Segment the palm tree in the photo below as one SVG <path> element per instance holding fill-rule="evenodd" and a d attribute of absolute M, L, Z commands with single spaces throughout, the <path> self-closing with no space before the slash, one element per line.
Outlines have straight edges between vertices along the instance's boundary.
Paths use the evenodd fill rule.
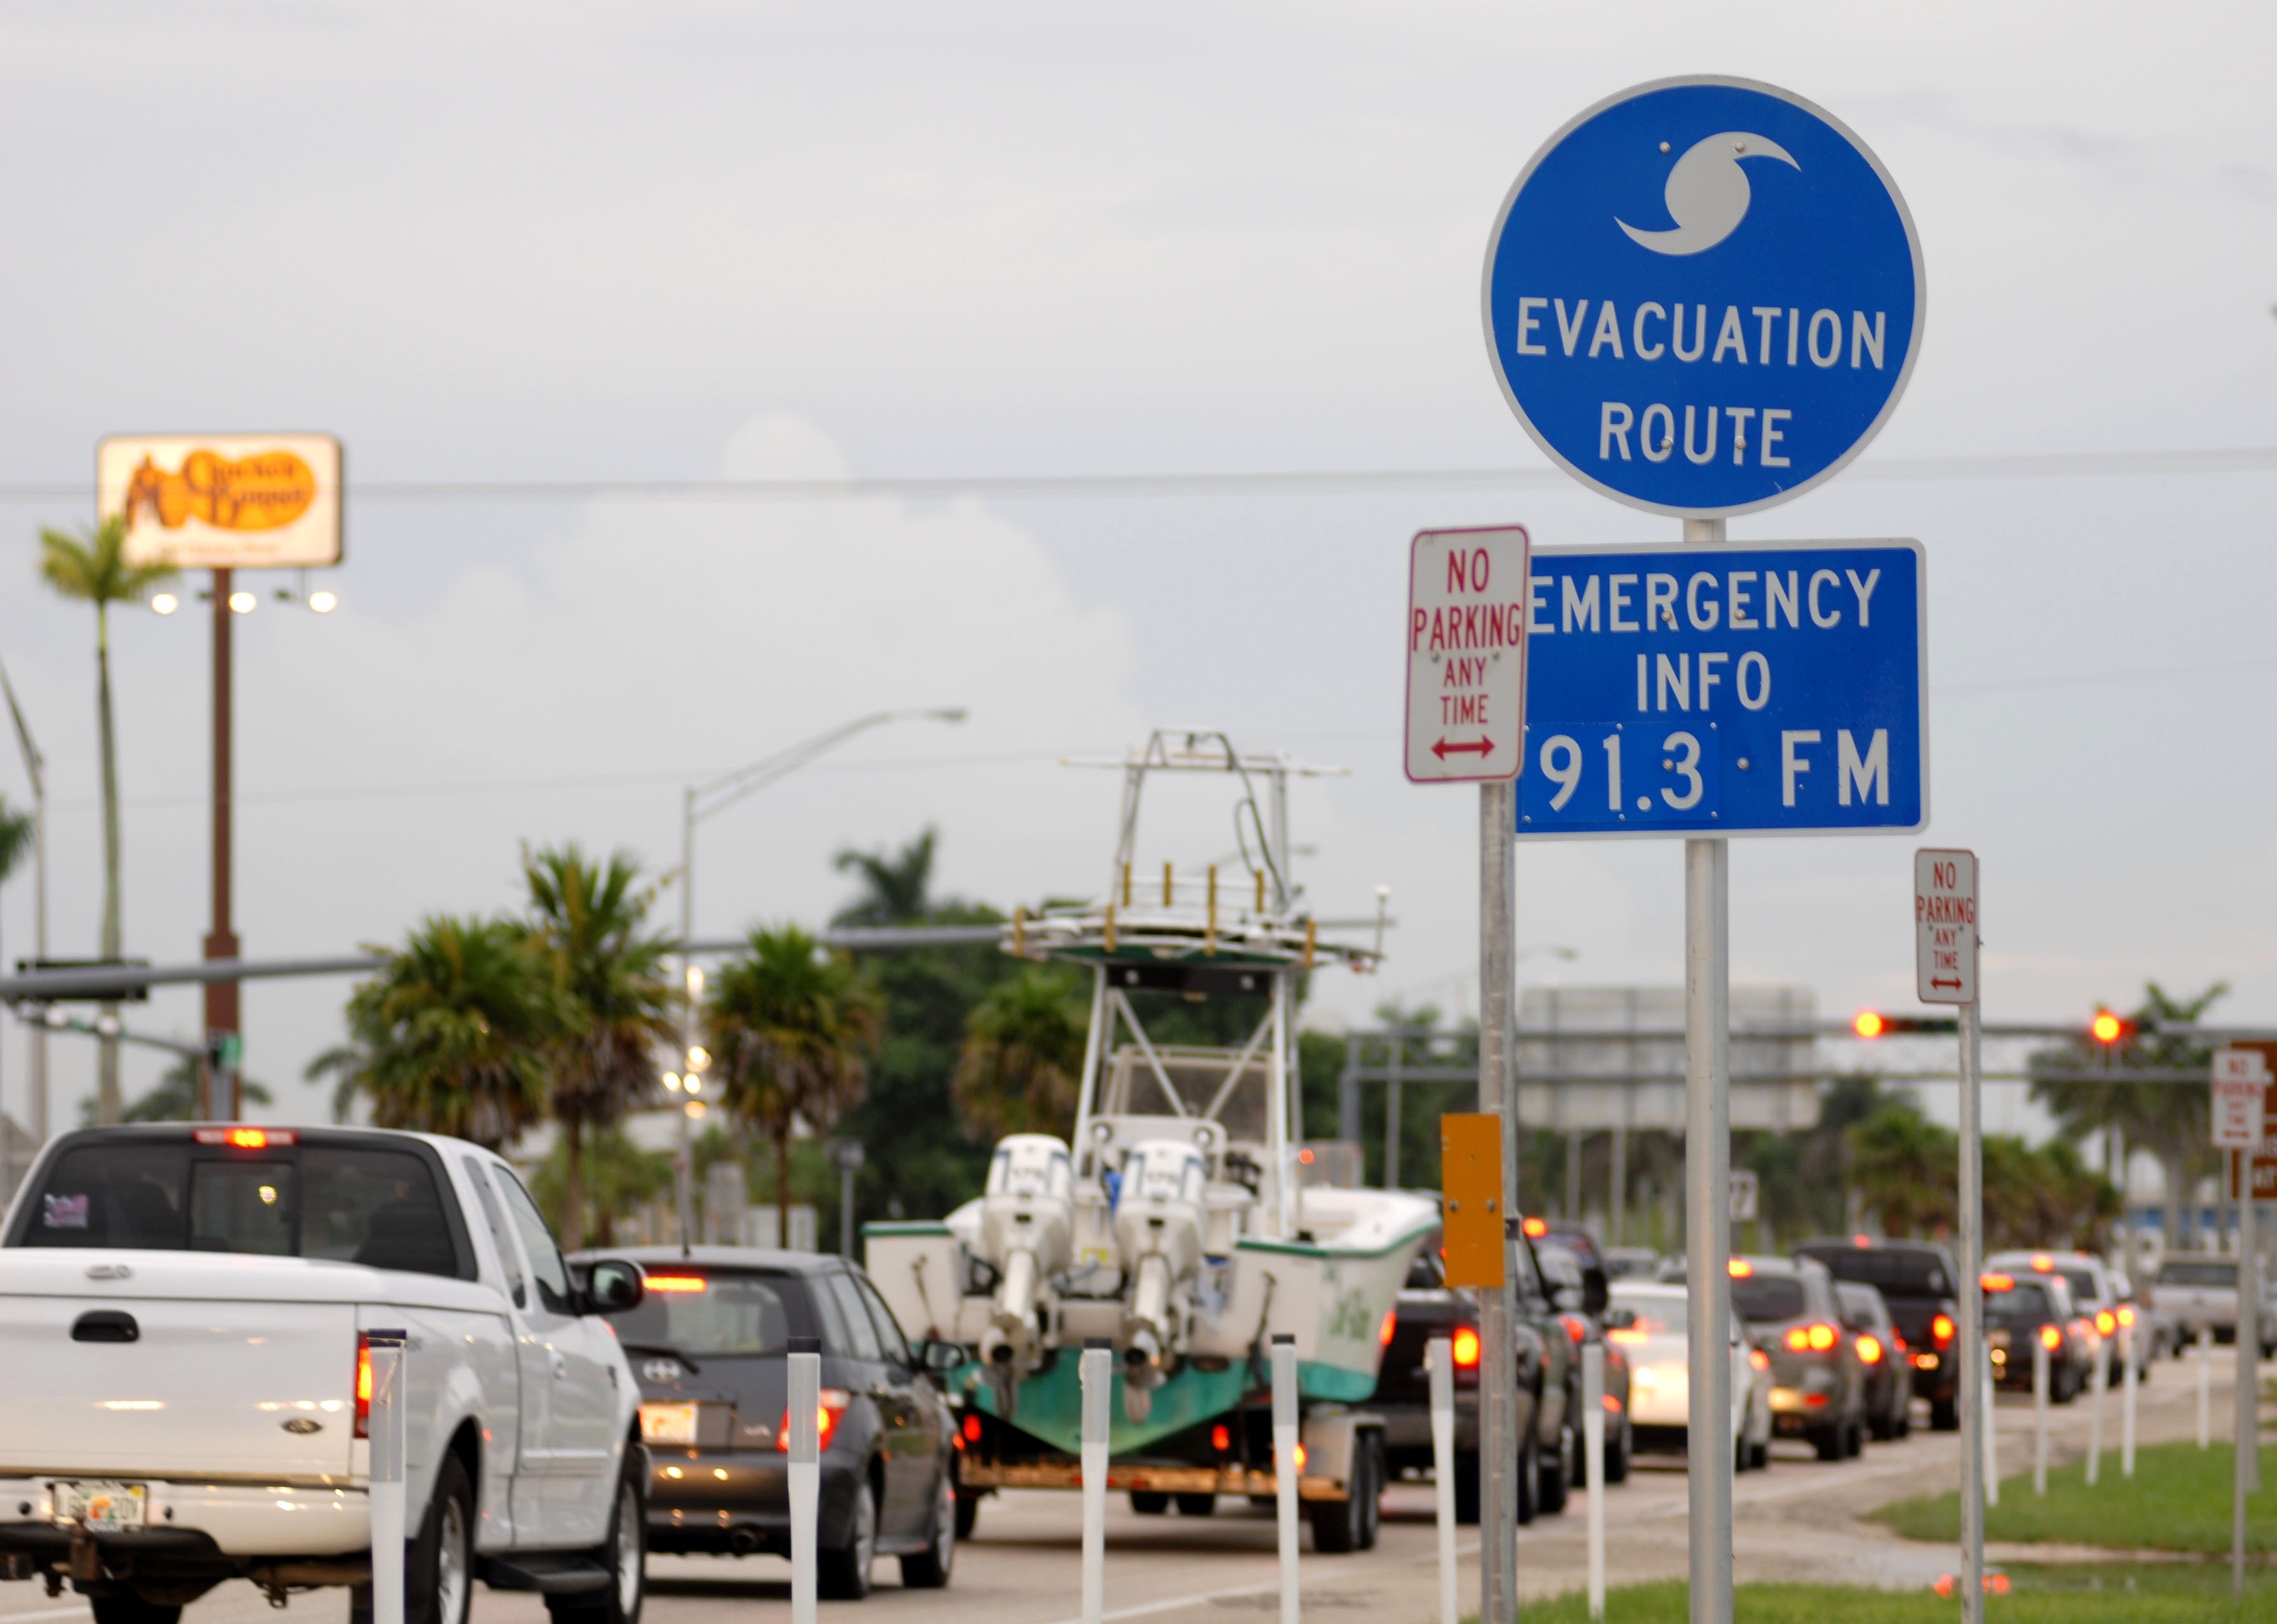
<path fill-rule="evenodd" d="M 971 1011 L 952 1082 L 953 1095 L 967 1132 L 988 1143 L 1014 1132 L 1065 1133 L 1073 1117 L 1087 1030 L 1080 989 L 1059 966 L 1027 965 L 1012 980 L 998 984 Z"/>
<path fill-rule="evenodd" d="M 362 1095 L 370 1102 L 375 1124 L 462 1137 L 497 1150 L 542 1115 L 546 1102 L 547 1053 L 566 1024 L 546 963 L 523 924 L 513 919 L 435 916 L 428 917 L 377 975 L 356 988 L 346 1009 L 354 1047 L 333 1052 L 322 1062 L 343 1072 L 342 1096 Z"/>
<path fill-rule="evenodd" d="M 109 660 L 108 608 L 113 603 L 135 603 L 153 586 L 173 577 L 177 570 L 169 563 L 133 563 L 126 557 L 127 530 L 124 516 L 113 516 L 81 535 L 42 528 L 40 572 L 50 587 L 65 598 L 94 603 L 96 618 L 97 699 L 104 843 L 104 886 L 100 956 L 111 960 L 121 955 L 121 839 L 113 705 Z M 119 1120 L 118 1041 L 114 1037 L 101 1041 L 97 1106 L 98 1121 L 108 1124 Z M 116 1005 L 105 1005 L 105 1013 L 115 1014 Z"/>
<path fill-rule="evenodd" d="M 1958 1147 L 1955 1134 L 1928 1119 L 1909 1100 L 1892 1099 L 1847 1131 L 1854 1182 L 1866 1205 L 1876 1211 L 1885 1234 L 1895 1238 L 1924 1237 L 1949 1232 L 1957 1212 Z"/>
<path fill-rule="evenodd" d="M 657 1047 L 675 1038 L 674 991 L 665 961 L 676 944 L 665 936 L 640 934 L 657 888 L 637 887 L 639 863 L 622 850 L 597 865 L 574 844 L 524 855 L 524 871 L 532 904 L 531 939 L 546 960 L 567 1025 L 556 1045 L 549 1102 L 567 1143 L 561 1227 L 569 1250 L 583 1245 L 584 1216 L 583 1147 L 588 1126 L 605 1132 L 657 1087 Z"/>
<path fill-rule="evenodd" d="M 834 866 L 839 872 L 855 871 L 858 875 L 864 894 L 834 917 L 838 925 L 876 926 L 923 922 L 933 911 L 929 890 L 937 843 L 937 831 L 930 827 L 902 848 L 897 857 L 842 850 L 834 858 Z"/>
<path fill-rule="evenodd" d="M 745 953 L 720 967 L 705 1010 L 706 1027 L 727 1109 L 766 1137 L 775 1149 L 780 1235 L 789 1235 L 791 1137 L 801 1122 L 817 1132 L 826 1132 L 861 1096 L 866 1079 L 866 1056 L 877 1048 L 883 1028 L 874 990 L 845 955 L 825 953 L 818 939 L 793 925 L 753 930 Z"/>
<path fill-rule="evenodd" d="M 2140 1033 L 2107 1049 L 2084 1036 L 2030 1056 L 2031 1097 L 2048 1107 L 2068 1139 L 2116 1127 L 2130 1145 L 2151 1149 L 2160 1160 L 2167 1199 L 2166 1246 L 2171 1250 L 2182 1245 L 2184 1214 L 2195 1178 L 2220 1166 L 2210 1145 L 2208 1093 L 2165 1084 L 2126 1082 L 2128 1071 L 2146 1069 L 2194 1071 L 2210 1076 L 2212 1046 L 2159 1028 L 2196 1023 L 2230 988 L 2219 981 L 2190 999 L 2175 998 L 2153 981 L 2146 985 L 2144 1003 L 2130 1017 Z M 2049 1073 L 2109 1070 L 2112 1082 L 2060 1080 Z"/>

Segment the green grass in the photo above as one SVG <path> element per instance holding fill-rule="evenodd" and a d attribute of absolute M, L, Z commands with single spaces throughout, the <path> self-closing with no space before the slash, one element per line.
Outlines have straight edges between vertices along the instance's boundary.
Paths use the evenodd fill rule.
<path fill-rule="evenodd" d="M 2212 1624 L 2270 1618 L 2277 1605 L 2277 1574 L 2250 1573 L 2244 1603 L 2230 1602 L 2227 1565 L 2113 1565 L 2093 1567 L 2008 1567 L 2011 1593 L 1988 1597 L 1987 1620 L 2025 1624 Z M 1735 1589 L 1734 1624 L 1953 1624 L 1960 1615 L 1959 1602 L 1927 1590 L 1900 1592 L 1812 1584 L 1745 1584 Z M 1687 1624 L 1687 1588 L 1680 1581 L 1610 1590 L 1604 1624 Z M 1526 1624 L 1588 1624 L 1586 1597 L 1572 1591 L 1555 1599 L 1527 1604 L 1521 1613 Z"/>
<path fill-rule="evenodd" d="M 2139 1448 L 2134 1480 L 2121 1476 L 2117 1451 L 2106 1452 L 2097 1487 L 2085 1485 L 2083 1462 L 2050 1469 L 2046 1496 L 2033 1493 L 2030 1471 L 2001 1479 L 2001 1504 L 1987 1509 L 1987 1539 L 2014 1542 L 2058 1542 L 2114 1548 L 2227 1555 L 2231 1546 L 2233 1452 L 2224 1444 L 2203 1451 L 2185 1441 Z M 1870 1513 L 1908 1539 L 1951 1543 L 1959 1538 L 1958 1493 L 1951 1492 L 1895 1502 Z M 2257 1553 L 2277 1550 L 2277 1483 L 2270 1490 L 2248 1498 L 2247 1549 Z"/>

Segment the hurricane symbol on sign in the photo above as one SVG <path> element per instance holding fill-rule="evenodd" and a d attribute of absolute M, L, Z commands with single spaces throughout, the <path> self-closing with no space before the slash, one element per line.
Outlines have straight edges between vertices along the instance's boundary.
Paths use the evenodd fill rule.
<path fill-rule="evenodd" d="M 1751 203 L 1751 187 L 1740 164 L 1743 158 L 1772 157 L 1801 169 L 1792 156 L 1770 139 L 1741 131 L 1712 134 L 1694 144 L 1675 162 L 1663 194 L 1669 216 L 1678 223 L 1672 230 L 1648 231 L 1615 220 L 1633 240 L 1654 253 L 1668 255 L 1689 255 L 1715 247 L 1738 228 Z"/>

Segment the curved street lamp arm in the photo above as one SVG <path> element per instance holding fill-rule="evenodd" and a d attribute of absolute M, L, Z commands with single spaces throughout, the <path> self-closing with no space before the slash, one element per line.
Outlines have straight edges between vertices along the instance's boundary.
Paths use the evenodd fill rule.
<path fill-rule="evenodd" d="M 967 714 L 962 707 L 891 710 L 871 713 L 816 736 L 751 765 L 690 791 L 692 818 L 700 821 L 802 767 L 849 737 L 872 728 L 899 720 L 932 719 L 960 723 Z"/>

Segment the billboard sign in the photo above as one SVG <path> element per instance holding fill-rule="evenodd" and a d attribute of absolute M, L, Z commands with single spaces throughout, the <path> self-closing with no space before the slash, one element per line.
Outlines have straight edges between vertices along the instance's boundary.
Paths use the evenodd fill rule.
<path fill-rule="evenodd" d="M 118 435 L 99 441 L 97 457 L 98 515 L 126 519 L 128 559 L 134 563 L 165 562 L 185 568 L 314 568 L 338 564 L 342 557 L 342 451 L 338 438 L 324 434 Z"/>

